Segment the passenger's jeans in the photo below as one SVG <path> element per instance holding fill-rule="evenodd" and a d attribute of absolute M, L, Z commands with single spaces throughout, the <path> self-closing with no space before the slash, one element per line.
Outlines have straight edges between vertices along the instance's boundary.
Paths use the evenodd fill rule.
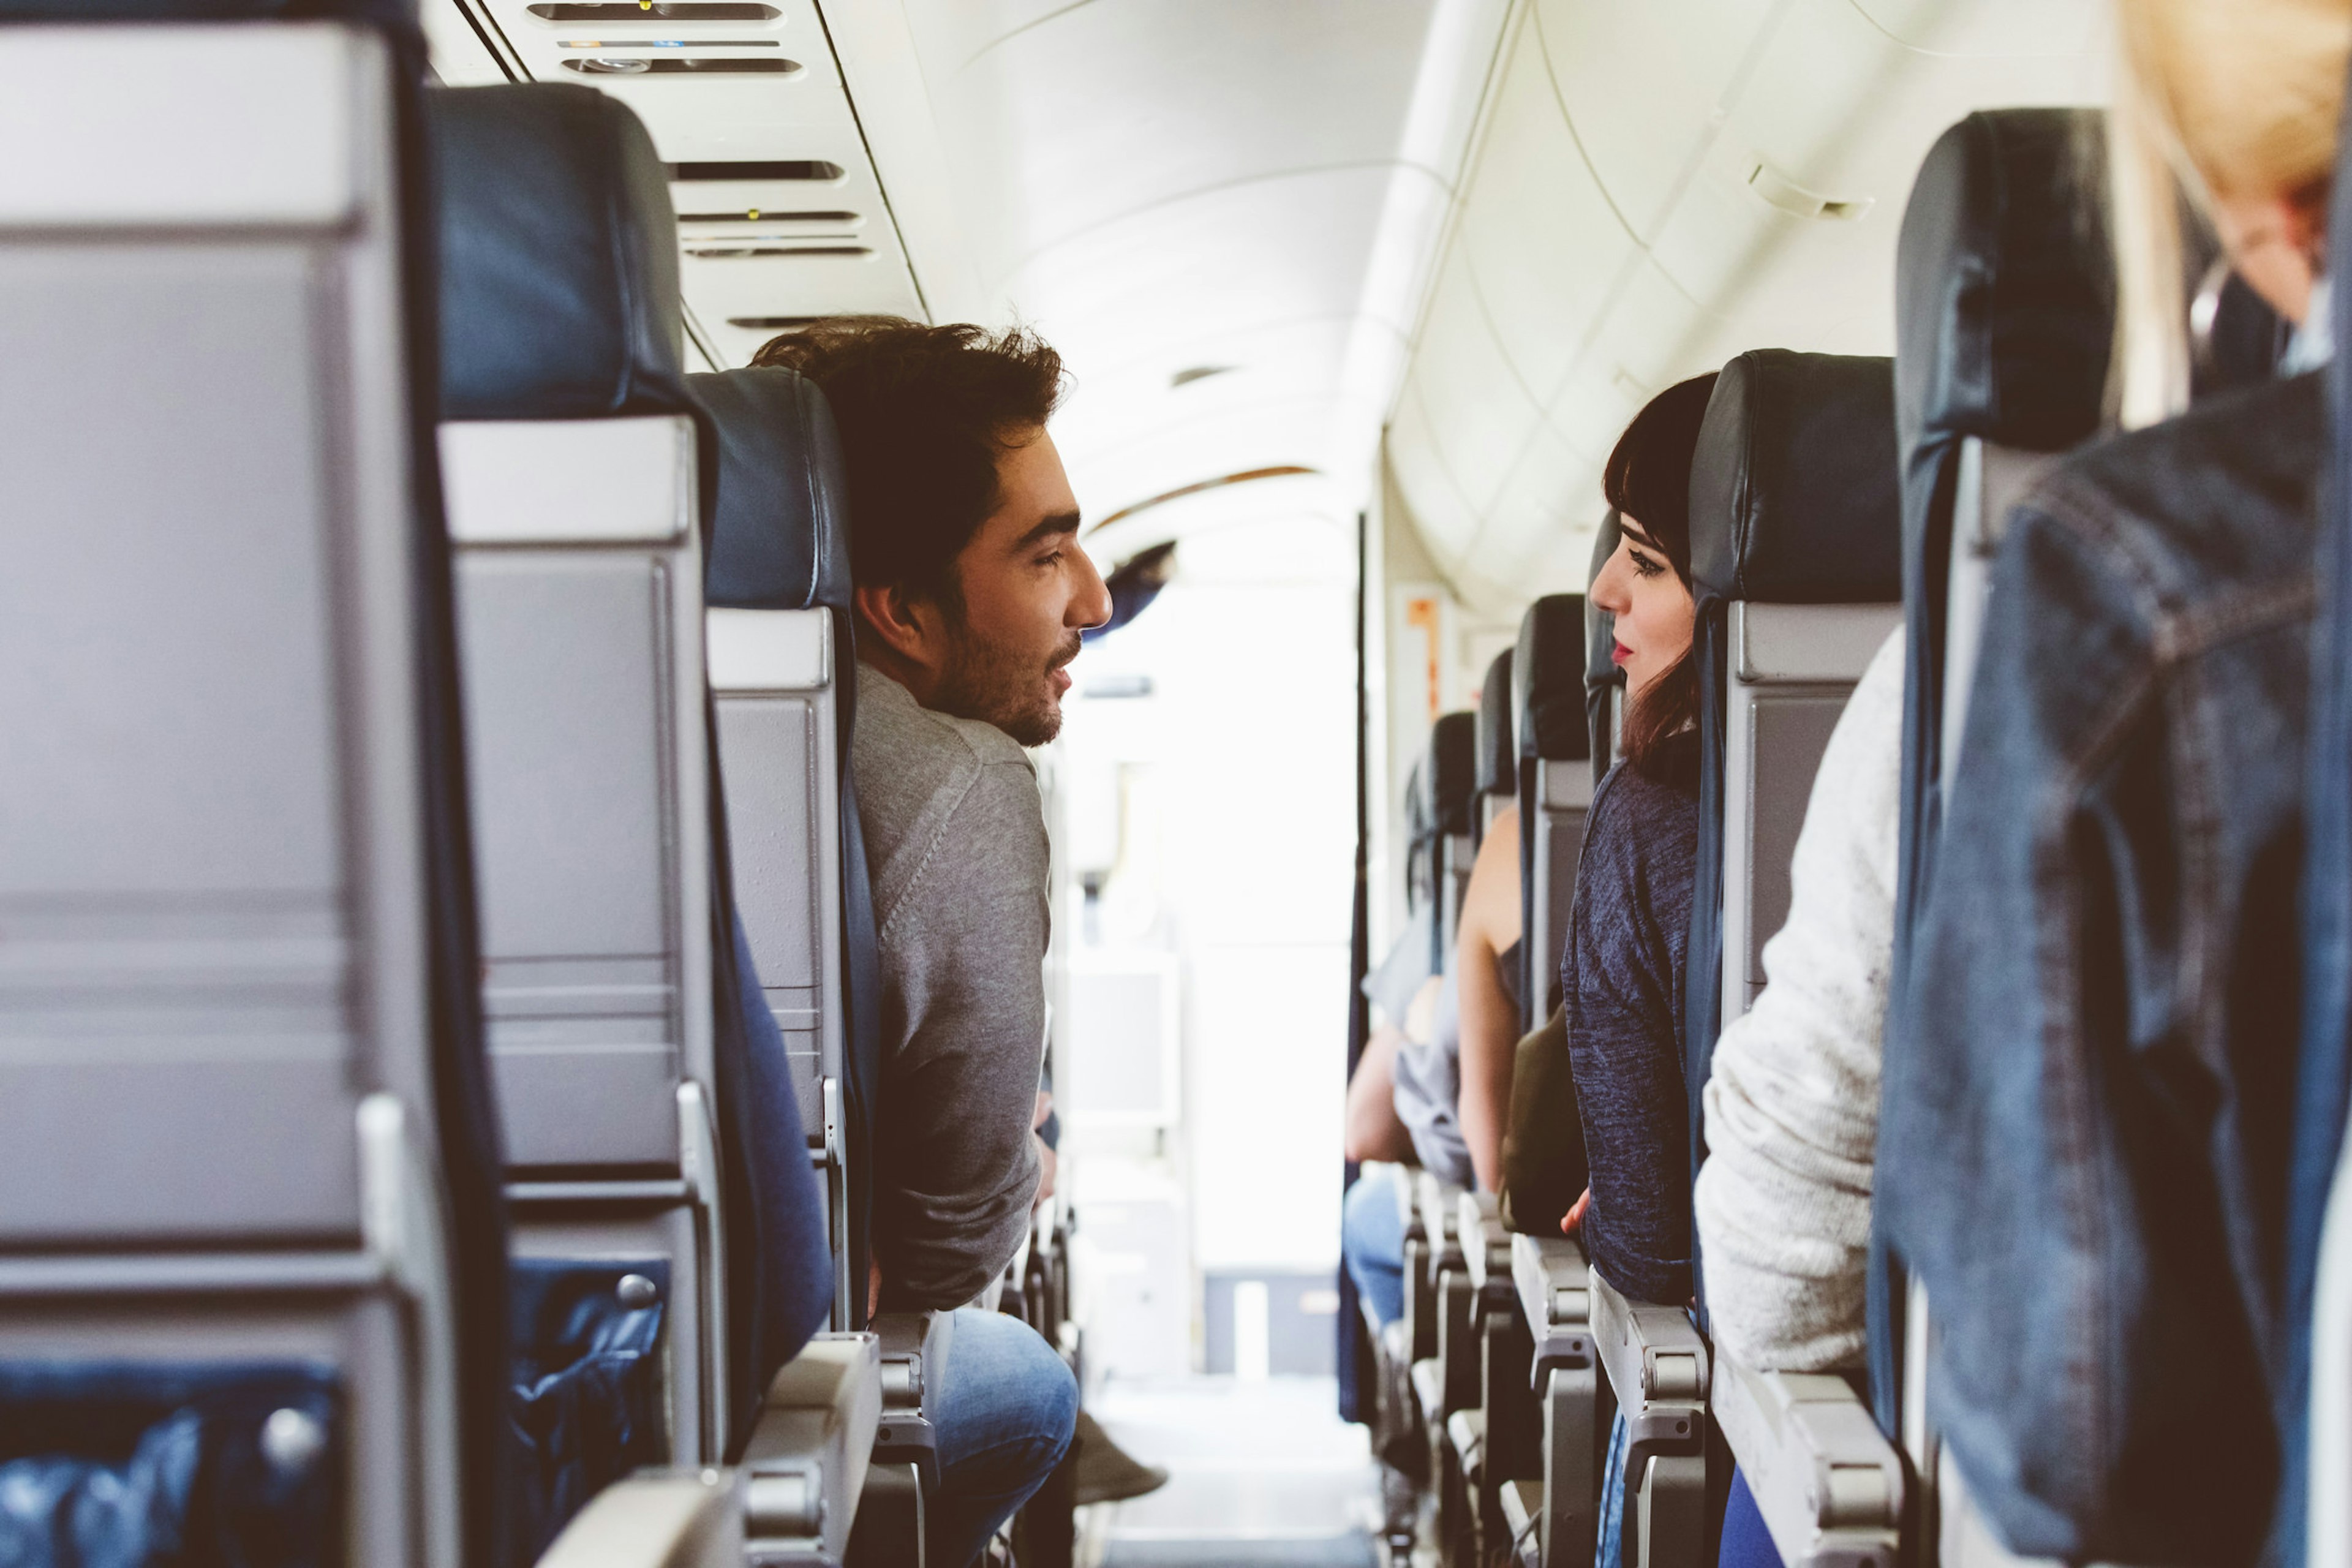
<path fill-rule="evenodd" d="M 1601 1492 L 1598 1500 L 1599 1515 L 1596 1540 L 1595 1568 L 1622 1568 L 1624 1503 L 1624 1476 L 1631 1435 L 1622 1409 L 1613 1414 Z"/>
<path fill-rule="evenodd" d="M 1384 1326 L 1401 1319 L 1403 1309 L 1403 1225 L 1399 1207 L 1398 1177 L 1393 1167 L 1365 1172 L 1346 1193 L 1343 1206 L 1342 1247 L 1345 1263 L 1360 1295 Z"/>
<path fill-rule="evenodd" d="M 927 1561 L 936 1568 L 964 1568 L 978 1557 L 992 1535 L 1036 1491 L 1061 1459 L 1073 1438 L 1078 1399 L 1076 1379 L 1059 1355 L 1029 1325 L 1009 1315 L 966 1307 L 956 1311 L 946 1373 L 930 1410 L 939 1443 L 940 1496 L 926 1502 Z"/>

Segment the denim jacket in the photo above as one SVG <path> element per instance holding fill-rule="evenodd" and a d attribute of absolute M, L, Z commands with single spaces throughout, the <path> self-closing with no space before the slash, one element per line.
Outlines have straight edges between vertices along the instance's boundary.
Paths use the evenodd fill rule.
<path fill-rule="evenodd" d="M 1927 1406 L 1988 1520 L 2014 1552 L 2076 1560 L 2237 1564 L 2260 1556 L 2279 1472 L 2271 1388 L 2299 1002 L 2297 925 L 2316 485 L 2324 443 L 2322 379 L 2309 374 L 2217 399 L 2172 423 L 2100 444 L 2060 464 L 2013 512 L 1998 561 L 1957 776 L 1906 990 L 1890 1014 L 1876 1183 L 1886 1233 L 1927 1289 L 1932 1317 Z"/>

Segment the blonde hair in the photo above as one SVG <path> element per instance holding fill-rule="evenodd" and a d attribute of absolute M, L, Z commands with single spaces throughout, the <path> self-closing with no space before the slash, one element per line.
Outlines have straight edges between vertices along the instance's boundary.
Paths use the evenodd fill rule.
<path fill-rule="evenodd" d="M 2186 407 L 2189 381 L 2185 275 L 2189 237 L 2183 223 L 2204 221 L 2215 195 L 2276 196 L 2325 207 L 2335 159 L 2352 26 L 2352 0 L 2116 0 L 2119 62 L 2108 146 L 2119 278 L 2115 391 L 2123 424 L 2137 426 Z"/>

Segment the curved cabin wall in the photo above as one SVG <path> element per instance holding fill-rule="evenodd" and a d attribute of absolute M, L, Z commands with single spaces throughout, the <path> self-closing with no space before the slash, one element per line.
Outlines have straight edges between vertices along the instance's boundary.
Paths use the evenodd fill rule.
<path fill-rule="evenodd" d="M 1892 353 L 1895 234 L 1916 166 L 1937 133 L 1977 107 L 2104 101 L 2104 23 L 2097 0 L 1528 0 L 1514 15 L 1459 208 L 1424 309 L 1385 446 L 1396 488 L 1431 555 L 1469 608 L 1507 618 L 1540 593 L 1580 590 L 1601 504 L 1600 468 L 1624 423 L 1654 391 L 1756 346 L 1862 353 Z"/>

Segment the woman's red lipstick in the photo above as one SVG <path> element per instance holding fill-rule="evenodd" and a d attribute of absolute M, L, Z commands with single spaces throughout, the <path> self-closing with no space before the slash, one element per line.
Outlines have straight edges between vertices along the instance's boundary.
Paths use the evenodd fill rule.
<path fill-rule="evenodd" d="M 1621 642 L 1615 642 L 1612 647 L 1612 664 L 1622 666 L 1632 656 L 1632 650 Z"/>

